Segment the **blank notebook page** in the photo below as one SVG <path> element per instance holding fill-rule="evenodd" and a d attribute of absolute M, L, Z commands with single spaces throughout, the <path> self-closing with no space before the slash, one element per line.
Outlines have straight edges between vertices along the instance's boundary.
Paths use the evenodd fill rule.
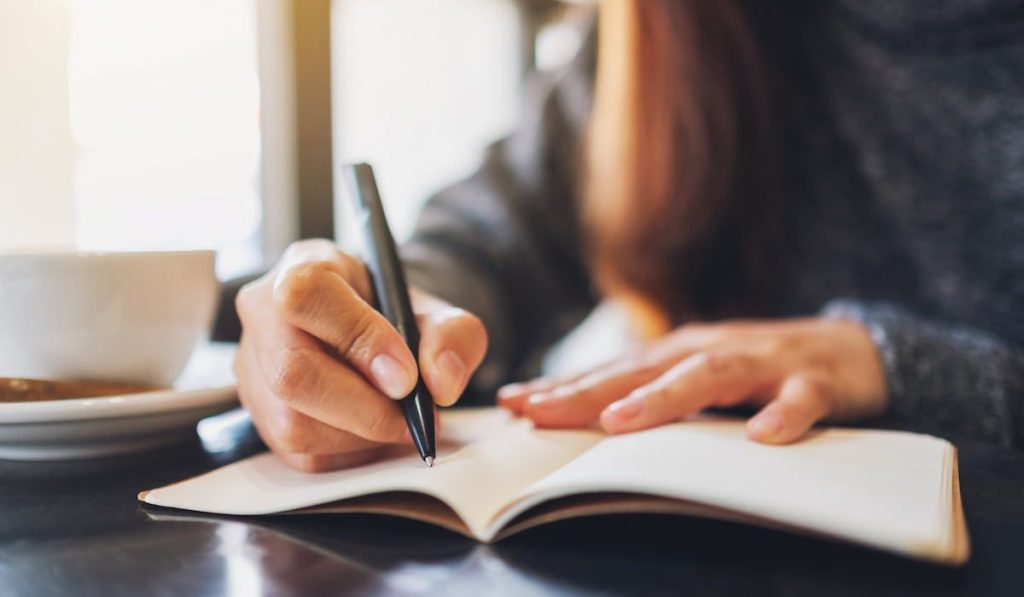
<path fill-rule="evenodd" d="M 798 443 L 784 446 L 761 445 L 746 438 L 742 420 L 703 418 L 641 432 L 606 438 L 574 461 L 533 485 L 524 493 L 545 496 L 624 490 L 695 501 L 877 546 L 901 545 L 910 552 L 927 553 L 946 550 L 951 539 L 951 474 L 949 468 L 953 448 L 943 439 L 909 433 L 835 428 L 817 431 Z"/>

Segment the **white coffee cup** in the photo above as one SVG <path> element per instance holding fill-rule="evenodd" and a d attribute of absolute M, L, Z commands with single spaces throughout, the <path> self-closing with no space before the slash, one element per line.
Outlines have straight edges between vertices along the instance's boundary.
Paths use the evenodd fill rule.
<path fill-rule="evenodd" d="M 218 286 L 214 271 L 214 251 L 171 251 L 110 253 L 54 252 L 0 254 L 0 377 L 17 377 L 115 381 L 169 385 L 180 375 L 197 345 L 206 338 L 217 302 Z"/>

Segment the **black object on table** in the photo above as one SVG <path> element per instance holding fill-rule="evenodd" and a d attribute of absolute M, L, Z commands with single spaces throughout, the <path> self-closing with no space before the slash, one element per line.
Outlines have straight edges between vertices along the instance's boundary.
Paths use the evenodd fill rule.
<path fill-rule="evenodd" d="M 420 335 L 412 305 L 401 259 L 386 217 L 373 170 L 369 164 L 361 163 L 343 167 L 342 171 L 347 179 L 357 221 L 361 221 L 364 247 L 363 257 L 374 291 L 375 306 L 403 337 L 411 353 L 418 360 Z M 436 456 L 435 437 L 434 402 L 421 374 L 417 373 L 417 383 L 410 393 L 399 401 L 413 441 L 420 455 L 428 466 L 432 466 Z"/>
<path fill-rule="evenodd" d="M 430 525 L 369 515 L 238 518 L 196 516 L 138 504 L 135 493 L 208 470 L 263 449 L 249 422 L 243 419 L 191 443 L 144 454 L 87 462 L 39 463 L 0 462 L 0 595 L 318 595 L 345 594 L 518 595 L 522 594 L 737 595 L 899 595 L 1024 595 L 1024 453 L 976 444 L 960 445 L 962 493 L 974 550 L 971 562 L 961 570 L 935 567 L 868 550 L 723 522 L 673 517 L 621 515 L 562 522 L 529 531 L 494 545 L 481 545 Z"/>

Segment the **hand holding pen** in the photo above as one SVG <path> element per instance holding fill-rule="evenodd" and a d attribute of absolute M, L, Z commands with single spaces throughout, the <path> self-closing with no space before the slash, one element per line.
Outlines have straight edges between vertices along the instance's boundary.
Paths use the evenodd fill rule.
<path fill-rule="evenodd" d="M 270 448 L 296 469 L 312 472 L 338 469 L 375 459 L 387 445 L 413 445 L 400 402 L 417 386 L 417 360 L 423 381 L 437 406 L 454 404 L 486 353 L 487 337 L 480 319 L 414 288 L 409 292 L 421 338 L 415 357 L 400 333 L 373 305 L 373 289 L 364 262 L 339 250 L 334 243 L 322 239 L 294 243 L 274 270 L 243 288 L 236 300 L 243 331 L 235 366 L 240 398 L 250 412 L 257 429 Z"/>
<path fill-rule="evenodd" d="M 358 221 L 362 228 L 365 259 L 374 293 L 374 305 L 400 333 L 412 353 L 418 352 L 420 335 L 405 278 L 404 269 L 385 214 L 372 168 L 366 164 L 357 164 L 344 168 Z M 416 386 L 399 401 L 414 444 L 426 464 L 432 468 L 436 455 L 435 422 L 433 400 L 417 365 Z"/>

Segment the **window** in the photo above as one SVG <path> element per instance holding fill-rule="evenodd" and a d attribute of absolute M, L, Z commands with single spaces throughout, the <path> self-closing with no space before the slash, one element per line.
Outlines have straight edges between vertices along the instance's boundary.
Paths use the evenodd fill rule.
<path fill-rule="evenodd" d="M 76 246 L 86 250 L 145 250 L 208 247 L 219 250 L 218 272 L 224 278 L 263 266 L 264 207 L 269 199 L 260 195 L 260 120 L 272 111 L 266 101 L 261 106 L 259 78 L 257 9 L 264 4 L 299 0 L 35 0 L 0 4 L 0 76 L 6 91 L 0 98 L 0 247 Z M 486 145 L 508 133 L 517 121 L 523 58 L 522 7 L 514 0 L 333 0 L 334 162 L 365 160 L 375 164 L 397 238 L 408 236 L 423 200 L 440 188 L 472 172 Z M 290 85 L 287 77 L 271 85 Z"/>
<path fill-rule="evenodd" d="M 72 129 L 79 148 L 74 184 L 78 246 L 87 249 L 163 249 L 209 247 L 219 248 L 218 269 L 223 276 L 252 269 L 259 266 L 258 240 L 260 208 L 258 191 L 259 105 L 253 5 L 250 0 L 147 0 L 79 0 L 73 4 L 69 78 Z"/>
<path fill-rule="evenodd" d="M 76 0 L 3 3 L 0 36 L 6 43 L 0 62 L 6 97 L 0 104 L 0 123 L 7 133 L 0 142 L 3 246 L 75 246 L 87 250 L 145 250 L 206 247 L 220 249 L 218 269 L 225 276 L 259 266 L 259 100 L 254 6 L 252 0 Z"/>
<path fill-rule="evenodd" d="M 517 121 L 521 75 L 521 32 L 518 9 L 512 0 L 335 0 L 333 8 L 334 118 L 336 159 L 340 161 L 368 161 L 374 165 L 394 234 L 400 240 L 409 235 L 423 201 L 440 188 L 473 172 L 487 144 L 507 134 Z M 334 196 L 344 197 L 340 187 Z"/>

